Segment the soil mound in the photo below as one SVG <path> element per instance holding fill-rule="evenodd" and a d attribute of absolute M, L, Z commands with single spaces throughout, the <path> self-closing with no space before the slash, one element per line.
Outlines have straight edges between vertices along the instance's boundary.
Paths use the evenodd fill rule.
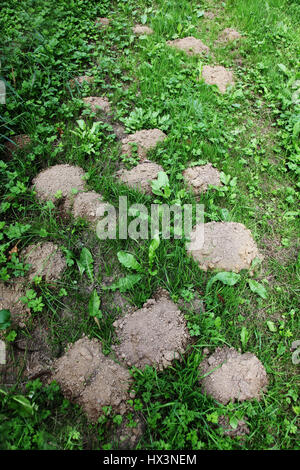
<path fill-rule="evenodd" d="M 254 258 L 261 257 L 259 253 L 250 231 L 243 224 L 232 222 L 209 222 L 209 223 L 197 225 L 193 230 L 190 237 L 191 241 L 187 246 L 188 251 L 199 264 L 200 268 L 205 271 L 212 269 L 227 271 L 239 272 L 243 269 L 249 269 Z M 201 234 L 203 229 L 204 233 L 204 243 L 201 244 L 202 239 Z"/>
<path fill-rule="evenodd" d="M 30 135 L 23 134 L 10 137 L 10 141 L 6 142 L 5 146 L 7 151 L 8 155 L 11 156 L 13 152 L 26 148 L 27 146 L 31 144 L 31 140 L 29 136 Z"/>
<path fill-rule="evenodd" d="M 21 297 L 25 296 L 26 293 L 19 284 L 10 285 L 6 285 L 1 282 L 0 285 L 0 310 L 4 309 L 10 311 L 11 315 L 12 324 L 13 324 L 22 328 L 26 328 L 26 323 L 30 316 L 30 311 L 24 303 L 19 300 Z"/>
<path fill-rule="evenodd" d="M 226 28 L 220 35 L 218 41 L 221 42 L 231 42 L 239 39 L 242 37 L 240 33 L 234 29 L 230 28 Z"/>
<path fill-rule="evenodd" d="M 161 370 L 171 365 L 172 361 L 180 358 L 180 354 L 183 354 L 189 337 L 183 315 L 175 304 L 170 299 L 167 292 L 161 291 L 156 294 L 155 298 L 149 300 L 144 304 L 142 308 L 128 314 L 124 317 L 114 323 L 120 344 L 114 347 L 117 357 L 124 360 L 128 366 L 135 366 L 139 368 L 143 368 L 148 365 L 158 368 Z"/>
<path fill-rule="evenodd" d="M 45 242 L 32 245 L 29 246 L 21 252 L 21 258 L 23 258 L 25 262 L 31 265 L 28 275 L 29 280 L 32 281 L 35 276 L 43 277 L 47 282 L 59 280 L 66 267 L 66 262 L 64 257 L 57 245 L 51 242 Z"/>
<path fill-rule="evenodd" d="M 261 393 L 265 390 L 268 383 L 268 378 L 265 369 L 256 356 L 249 352 L 241 354 L 234 349 L 226 347 L 221 348 L 217 348 L 213 354 L 202 362 L 199 367 L 200 375 L 205 377 L 199 380 L 203 391 L 225 405 L 231 401 L 243 401 L 253 399 L 260 399 Z"/>
<path fill-rule="evenodd" d="M 91 222 L 95 222 L 97 219 L 97 210 L 101 206 L 105 206 L 106 204 L 102 199 L 101 195 L 93 191 L 88 191 L 90 192 L 78 193 L 75 197 L 74 202 L 72 210 L 74 217 L 80 217 L 85 219 Z"/>
<path fill-rule="evenodd" d="M 129 398 L 128 390 L 131 382 L 131 377 L 129 373 L 126 369 L 109 358 L 103 355 L 101 348 L 101 343 L 95 339 L 90 340 L 84 336 L 71 346 L 65 354 L 54 363 L 54 373 L 51 379 L 56 381 L 60 384 L 62 391 L 66 397 L 82 406 L 88 417 L 92 421 L 96 421 L 103 412 L 103 406 L 111 406 L 114 412 L 121 414 L 125 414 L 127 407 L 126 402 Z"/>
<path fill-rule="evenodd" d="M 70 80 L 69 83 L 71 87 L 72 88 L 73 88 L 77 85 L 82 85 L 84 82 L 88 84 L 92 84 L 94 81 L 94 77 L 92 76 L 82 75 L 84 76 L 79 76 L 75 78 Z"/>
<path fill-rule="evenodd" d="M 73 198 L 72 190 L 74 189 L 78 191 L 84 191 L 84 180 L 83 182 L 84 171 L 79 167 L 66 164 L 60 164 L 51 167 L 41 172 L 34 178 L 33 183 L 38 198 L 42 201 L 50 200 L 54 203 L 62 203 L 65 210 L 69 209 Z"/>
<path fill-rule="evenodd" d="M 95 113 L 100 110 L 108 114 L 112 111 L 111 110 L 110 104 L 107 98 L 105 97 L 97 97 L 92 96 L 84 98 L 83 97 L 83 102 L 90 107 L 91 111 Z"/>
<path fill-rule="evenodd" d="M 167 41 L 167 44 L 172 47 L 174 47 L 185 52 L 189 55 L 195 55 L 199 54 L 208 53 L 209 51 L 209 47 L 204 44 L 201 40 L 197 39 L 194 37 L 187 37 L 185 38 Z"/>
<path fill-rule="evenodd" d="M 122 154 L 126 154 L 131 157 L 132 155 L 132 144 L 136 144 L 138 157 L 141 159 L 145 158 L 148 151 L 151 149 L 155 148 L 158 143 L 163 141 L 167 137 L 165 133 L 158 129 L 151 129 L 149 130 L 141 130 L 129 135 L 122 139 Z"/>
<path fill-rule="evenodd" d="M 184 179 L 185 179 L 188 185 L 194 192 L 196 194 L 205 193 L 209 185 L 220 186 L 221 184 L 219 171 L 209 164 L 202 166 L 196 166 L 188 168 L 183 172 Z"/>
<path fill-rule="evenodd" d="M 127 184 L 128 186 L 141 191 L 147 194 L 151 194 L 152 190 L 151 186 L 151 182 L 157 178 L 159 172 L 164 170 L 161 166 L 155 163 L 149 161 L 145 161 L 139 164 L 130 170 L 123 169 L 118 171 L 116 175 L 121 182 Z"/>
<path fill-rule="evenodd" d="M 203 67 L 202 73 L 202 77 L 207 84 L 212 85 L 217 85 L 221 93 L 225 93 L 228 85 L 234 85 L 234 78 L 233 73 L 222 66 L 211 66 L 207 65 Z"/>
<path fill-rule="evenodd" d="M 136 24 L 132 29 L 133 33 L 137 35 L 148 35 L 153 34 L 153 30 L 150 27 L 143 25 Z"/>

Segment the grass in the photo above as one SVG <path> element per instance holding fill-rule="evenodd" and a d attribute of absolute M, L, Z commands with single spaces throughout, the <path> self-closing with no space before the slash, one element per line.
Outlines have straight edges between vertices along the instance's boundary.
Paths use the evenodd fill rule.
<path fill-rule="evenodd" d="M 128 132 L 157 127 L 167 134 L 167 139 L 148 155 L 150 159 L 162 165 L 169 176 L 172 200 L 184 186 L 181 175 L 190 162 L 210 162 L 237 182 L 221 191 L 211 190 L 200 198 L 205 207 L 206 222 L 226 220 L 240 222 L 250 229 L 265 259 L 254 278 L 267 289 L 267 300 L 249 290 L 247 273 L 242 273 L 239 283 L 231 287 L 215 282 L 208 291 L 207 283 L 213 274 L 201 272 L 196 264 L 188 257 L 182 240 L 163 240 L 156 252 L 155 265 L 157 275 L 146 274 L 141 284 L 127 293 L 128 300 L 139 308 L 158 287 L 165 287 L 176 301 L 189 292 L 201 291 L 206 310 L 201 316 L 188 312 L 186 316 L 194 341 L 184 359 L 162 373 L 154 370 L 134 371 L 136 394 L 133 405 L 147 423 L 139 449 L 299 449 L 296 430 L 299 407 L 297 367 L 292 364 L 290 346 L 299 332 L 297 297 L 299 293 L 299 222 L 299 101 L 296 94 L 299 84 L 300 8 L 296 1 L 269 0 L 263 9 L 260 0 L 227 0 L 225 7 L 214 1 L 104 1 L 60 2 L 54 10 L 49 0 L 16 2 L 2 1 L 1 22 L 4 40 L 1 75 L 7 83 L 7 103 L 0 113 L 2 144 L 14 134 L 30 134 L 32 146 L 8 156 L 3 145 L 1 198 L 3 218 L 0 274 L 3 281 L 14 281 L 17 263 L 9 263 L 8 253 L 18 242 L 18 250 L 38 240 L 49 240 L 63 246 L 68 259 L 68 268 L 55 291 L 43 282 L 34 287 L 45 304 L 42 315 L 53 351 L 60 356 L 67 343 L 76 341 L 84 334 L 101 339 L 106 354 L 115 340 L 112 323 L 121 312 L 108 301 L 99 329 L 86 310 L 92 283 L 84 276 L 80 277 L 76 262 L 84 245 L 91 251 L 97 270 L 94 286 L 101 294 L 103 306 L 111 294 L 102 291 L 103 277 L 113 275 L 116 279 L 127 274 L 117 259 L 117 252 L 123 249 L 133 253 L 147 272 L 149 241 L 116 240 L 99 241 L 85 222 L 63 218 L 57 210 L 38 203 L 31 189 L 32 178 L 44 168 L 59 163 L 79 164 L 86 172 L 88 189 L 99 191 L 108 202 L 116 204 L 120 195 L 128 195 L 129 203 L 142 202 L 149 208 L 154 199 L 118 184 L 114 177 L 120 155 L 119 145 L 110 126 L 104 122 L 99 127 L 96 140 L 74 134 L 82 108 L 81 97 L 106 95 L 111 102 L 115 121 L 121 121 Z M 203 347 L 214 348 L 225 344 L 256 354 L 266 368 L 270 381 L 268 389 L 262 400 L 224 406 L 201 394 L 197 382 L 197 368 L 202 358 Z M 50 440 L 55 448 L 109 448 L 111 439 L 106 422 L 113 426 L 113 416 L 107 416 L 94 427 L 89 426 L 79 409 L 68 403 L 67 419 L 59 391 L 53 400 L 36 384 L 38 390 L 30 399 L 52 413 L 42 422 L 48 437 L 30 438 L 13 434 L 1 443 L 2 448 L 44 448 Z M 220 64 L 234 71 L 236 86 L 223 96 L 201 80 L 201 68 L 207 64 Z M 206 58 L 192 57 L 168 47 L 164 41 L 192 35 L 199 38 L 212 50 Z M 251 434 L 242 438 L 226 438 L 215 424 L 220 415 L 227 415 L 231 422 L 246 417 Z M 18 415 L 6 397 L 1 403 L 4 430 L 8 424 L 6 418 L 21 420 L 26 429 L 42 417 L 35 411 L 25 417 Z M 234 27 L 244 35 L 239 43 L 226 45 L 214 42 L 225 27 Z M 154 29 L 154 35 L 134 39 L 130 27 L 135 23 L 144 21 Z M 94 84 L 72 89 L 68 80 L 87 73 L 96 77 Z M 111 17 L 111 25 L 102 31 L 94 25 L 95 17 Z M 183 202 L 195 204 L 195 197 L 186 190 Z M 246 346 L 240 341 L 243 327 L 249 337 Z M 202 15 L 208 9 L 217 15 L 211 21 Z M 25 331 L 16 330 L 18 337 L 32 333 L 29 326 Z M 92 127 L 93 117 L 86 117 L 87 125 Z M 18 393 L 22 384 L 16 383 L 13 393 Z M 39 315 L 34 313 L 32 329 Z M 67 295 L 58 294 L 64 288 Z M 67 309 L 71 315 L 61 315 Z"/>

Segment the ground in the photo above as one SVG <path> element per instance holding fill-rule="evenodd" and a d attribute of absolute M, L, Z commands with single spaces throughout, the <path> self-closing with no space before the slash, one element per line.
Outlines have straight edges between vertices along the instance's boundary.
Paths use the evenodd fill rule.
<path fill-rule="evenodd" d="M 0 364 L 0 449 L 207 449 L 296 449 L 299 401 L 296 342 L 299 338 L 299 133 L 299 68 L 300 8 L 297 0 L 268 0 L 268 8 L 262 8 L 261 0 L 181 0 L 150 0 L 57 2 L 55 9 L 51 0 L 17 2 L 2 0 L 0 24 L 2 39 L 1 78 L 6 83 L 6 105 L 1 104 L 0 303 L 0 340 L 6 344 L 6 364 Z M 99 239 L 95 232 L 98 203 L 107 202 L 118 208 L 119 196 L 126 196 L 130 204 L 163 205 L 204 204 L 207 233 L 205 249 L 194 259 L 188 251 L 189 238 L 177 239 L 171 229 L 170 239 Z M 222 377 L 207 389 L 201 383 L 202 371 L 226 347 L 233 357 L 219 369 L 234 382 L 226 382 L 227 397 Z M 53 247 L 58 258 L 49 278 L 43 269 Z M 236 362 L 245 394 L 242 401 L 234 383 Z M 23 259 L 33 246 L 37 256 Z M 169 300 L 158 300 L 163 291 Z M 94 365 L 86 377 L 88 362 Z M 74 397 L 75 387 L 84 384 Z M 78 349 L 82 344 L 89 352 Z"/>

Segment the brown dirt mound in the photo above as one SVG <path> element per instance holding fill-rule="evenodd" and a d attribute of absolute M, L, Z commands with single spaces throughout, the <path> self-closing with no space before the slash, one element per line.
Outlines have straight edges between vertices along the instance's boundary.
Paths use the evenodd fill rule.
<path fill-rule="evenodd" d="M 145 429 L 144 419 L 136 413 L 132 415 L 132 420 L 129 421 L 125 416 L 120 426 L 117 427 L 112 437 L 112 441 L 113 449 L 125 450 L 126 449 L 135 449 L 143 434 Z M 132 421 L 135 423 L 135 427 L 132 426 Z"/>
<path fill-rule="evenodd" d="M 70 80 L 69 83 L 72 89 L 73 88 L 77 85 L 76 84 L 82 85 L 83 83 L 92 84 L 94 81 L 94 77 L 92 76 L 82 75 L 84 76 L 79 76 L 75 78 Z"/>
<path fill-rule="evenodd" d="M 49 282 L 58 280 L 61 276 L 66 267 L 66 262 L 64 257 L 57 245 L 51 242 L 45 242 L 32 245 L 29 246 L 21 252 L 21 258 L 23 258 L 25 262 L 31 265 L 28 275 L 29 280 L 32 281 L 35 276 L 40 276 Z"/>
<path fill-rule="evenodd" d="M 145 161 L 139 164 L 130 170 L 123 169 L 118 171 L 116 175 L 121 182 L 126 184 L 130 187 L 134 188 L 138 190 L 139 189 L 143 192 L 147 194 L 151 194 L 152 190 L 151 186 L 151 182 L 156 179 L 159 172 L 164 170 L 161 166 L 155 163 L 149 161 Z"/>
<path fill-rule="evenodd" d="M 111 406 L 114 412 L 122 414 L 126 413 L 127 405 L 126 401 L 130 398 L 128 392 L 131 381 L 131 377 L 129 373 L 126 369 L 109 358 L 103 355 L 101 348 L 101 343 L 95 339 L 90 340 L 84 336 L 71 346 L 65 354 L 59 359 L 55 361 L 53 374 L 51 380 L 55 380 L 60 384 L 62 391 L 66 397 L 82 406 L 88 417 L 92 421 L 96 421 L 103 412 L 103 406 Z"/>
<path fill-rule="evenodd" d="M 83 177 L 85 173 L 80 167 L 73 166 L 66 164 L 62 164 L 53 166 L 43 171 L 36 176 L 33 181 L 33 185 L 37 194 L 37 197 L 42 201 L 50 200 L 55 203 L 62 203 L 65 210 L 69 209 L 74 196 L 72 193 L 72 189 L 76 189 L 78 191 L 84 191 L 84 184 Z M 55 197 L 59 191 L 62 196 L 59 198 Z"/>
<path fill-rule="evenodd" d="M 151 129 L 149 130 L 141 130 L 129 135 L 122 140 L 122 154 L 128 154 L 128 156 L 132 156 L 132 148 L 130 144 L 137 144 L 137 151 L 139 159 L 144 159 L 147 153 L 150 149 L 155 148 L 158 143 L 163 141 L 167 137 L 165 133 L 158 129 Z"/>
<path fill-rule="evenodd" d="M 221 93 L 225 93 L 228 85 L 234 85 L 234 78 L 233 73 L 222 66 L 209 66 L 207 65 L 203 67 L 202 73 L 202 77 L 207 84 L 212 85 L 217 85 Z"/>
<path fill-rule="evenodd" d="M 133 33 L 137 35 L 148 35 L 153 34 L 153 30 L 150 27 L 143 25 L 136 24 L 132 29 Z"/>
<path fill-rule="evenodd" d="M 188 168 L 183 172 L 184 179 L 186 180 L 188 185 L 194 192 L 196 194 L 205 193 L 209 185 L 220 186 L 221 184 L 220 178 L 218 170 L 214 168 L 211 164 L 208 164 L 203 166 L 196 166 Z"/>
<path fill-rule="evenodd" d="M 110 23 L 110 19 L 109 19 L 105 17 L 101 17 L 100 19 L 100 17 L 95 20 L 95 25 L 100 26 L 98 27 L 108 26 Z"/>
<path fill-rule="evenodd" d="M 116 321 L 113 325 L 116 329 L 120 344 L 114 347 L 117 357 L 124 360 L 128 366 L 135 366 L 139 368 L 143 368 L 147 365 L 157 367 L 162 370 L 170 365 L 174 359 L 179 359 L 181 354 L 183 354 L 189 337 L 183 315 L 175 304 L 170 299 L 167 292 L 161 291 L 156 294 L 154 298 L 147 301 L 142 308 L 128 314 L 121 319 Z"/>
<path fill-rule="evenodd" d="M 26 328 L 26 323 L 30 316 L 30 311 L 25 304 L 20 301 L 20 297 L 25 296 L 26 293 L 19 284 L 10 285 L 6 285 L 1 282 L 0 285 L 0 310 L 5 309 L 9 310 L 11 314 L 12 323 L 22 328 Z"/>
<path fill-rule="evenodd" d="M 230 28 L 225 28 L 220 35 L 218 41 L 221 42 L 229 42 L 237 40 L 241 38 L 242 37 L 239 32 L 234 29 Z"/>
<path fill-rule="evenodd" d="M 241 401 L 253 399 L 255 398 L 259 400 L 262 392 L 266 389 L 268 382 L 268 378 L 265 369 L 256 356 L 249 352 L 241 354 L 234 349 L 226 346 L 222 348 L 217 348 L 213 354 L 202 362 L 199 367 L 200 375 L 205 377 L 200 379 L 200 384 L 204 392 L 211 396 L 221 403 L 226 404 L 231 401 Z"/>
<path fill-rule="evenodd" d="M 95 113 L 96 112 L 100 110 L 108 114 L 112 111 L 111 110 L 110 104 L 107 98 L 105 97 L 95 97 L 91 96 L 89 97 L 83 98 L 84 103 L 88 105 L 90 107 L 91 111 Z"/>
<path fill-rule="evenodd" d="M 78 193 L 75 197 L 74 202 L 72 210 L 74 217 L 80 217 L 85 219 L 91 222 L 95 222 L 97 219 L 97 209 L 103 205 L 107 205 L 103 201 L 101 195 L 93 191 L 88 191 L 90 192 Z"/>
<path fill-rule="evenodd" d="M 186 38 L 167 41 L 167 44 L 172 47 L 174 47 L 185 52 L 189 55 L 195 55 L 199 54 L 208 53 L 209 51 L 209 47 L 204 44 L 201 40 L 197 39 L 194 37 L 186 37 Z"/>
<path fill-rule="evenodd" d="M 238 272 L 244 269 L 249 269 L 254 258 L 261 258 L 256 245 L 249 230 L 243 224 L 232 222 L 211 222 L 204 224 L 200 224 L 194 228 L 191 234 L 191 241 L 187 246 L 188 251 L 199 264 L 200 268 L 205 271 L 209 269 L 217 269 L 217 270 Z M 199 234 L 204 228 L 204 244 L 199 246 Z"/>
<path fill-rule="evenodd" d="M 13 152 L 26 148 L 27 146 L 31 144 L 31 140 L 29 136 L 30 135 L 22 134 L 21 135 L 17 135 L 9 138 L 11 141 L 6 142 L 5 146 L 7 151 L 8 155 L 11 156 Z"/>
<path fill-rule="evenodd" d="M 225 436 L 234 437 L 248 435 L 250 432 L 249 428 L 244 420 L 238 420 L 238 423 L 236 428 L 235 429 L 231 427 L 230 422 L 228 417 L 223 415 L 219 417 L 218 424 L 223 430 Z"/>

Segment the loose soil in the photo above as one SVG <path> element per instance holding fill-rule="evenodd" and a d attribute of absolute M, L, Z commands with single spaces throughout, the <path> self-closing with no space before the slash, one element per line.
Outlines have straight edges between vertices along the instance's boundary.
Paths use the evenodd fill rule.
<path fill-rule="evenodd" d="M 204 65 L 202 72 L 202 77 L 207 84 L 211 85 L 215 85 L 219 88 L 220 92 L 224 94 L 226 91 L 228 85 L 234 85 L 234 78 L 233 73 L 222 66 L 214 66 Z"/>
<path fill-rule="evenodd" d="M 209 51 L 209 47 L 204 44 L 201 40 L 197 39 L 194 37 L 186 37 L 186 38 L 167 41 L 167 44 L 172 47 L 174 47 L 185 52 L 189 55 L 207 54 Z"/>
<path fill-rule="evenodd" d="M 25 263 L 31 265 L 30 269 L 26 277 L 28 277 L 31 282 L 35 276 L 41 277 L 48 282 L 53 281 L 57 281 L 61 276 L 66 267 L 66 262 L 64 257 L 57 245 L 51 242 L 45 242 L 32 245 L 29 246 L 20 253 L 20 257 L 24 260 Z"/>
<path fill-rule="evenodd" d="M 147 194 L 152 194 L 151 182 L 157 178 L 159 172 L 164 170 L 161 166 L 155 163 L 146 160 L 142 163 L 139 164 L 130 170 L 123 169 L 118 171 L 116 175 L 121 182 L 128 185 L 128 186 L 141 191 Z"/>
<path fill-rule="evenodd" d="M 220 175 L 217 169 L 216 169 L 210 164 L 202 166 L 194 166 L 186 169 L 183 173 L 184 178 L 189 186 L 194 192 L 196 194 L 204 193 L 208 189 L 208 185 L 221 186 Z"/>
<path fill-rule="evenodd" d="M 158 143 L 163 141 L 167 137 L 165 133 L 158 129 L 152 129 L 148 130 L 141 130 L 129 135 L 122 140 L 122 154 L 127 154 L 130 158 L 132 155 L 132 144 L 136 144 L 137 148 L 137 152 L 138 156 L 141 160 L 145 158 L 149 150 L 155 148 Z"/>

